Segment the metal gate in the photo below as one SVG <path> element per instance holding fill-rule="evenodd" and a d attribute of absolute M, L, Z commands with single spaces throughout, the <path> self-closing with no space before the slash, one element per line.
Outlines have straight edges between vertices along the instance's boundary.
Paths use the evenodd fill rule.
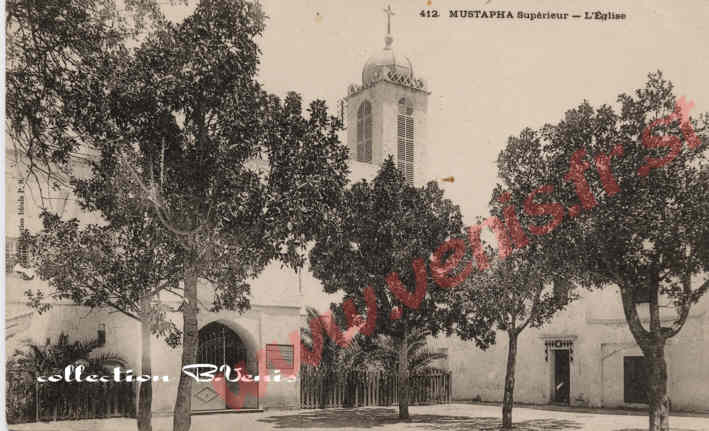
<path fill-rule="evenodd" d="M 200 382 L 194 381 L 192 385 L 192 411 L 202 411 L 247 408 L 258 408 L 258 382 L 232 381 L 227 381 L 224 377 L 223 373 L 217 372 L 214 379 L 209 382 Z M 201 364 L 209 364 L 219 367 L 225 365 L 235 369 L 239 366 L 241 376 L 258 374 L 257 367 L 247 367 L 247 351 L 240 337 L 229 328 L 217 322 L 213 322 L 200 329 L 197 356 L 197 362 Z M 230 378 L 235 379 L 238 374 L 233 370 Z"/>

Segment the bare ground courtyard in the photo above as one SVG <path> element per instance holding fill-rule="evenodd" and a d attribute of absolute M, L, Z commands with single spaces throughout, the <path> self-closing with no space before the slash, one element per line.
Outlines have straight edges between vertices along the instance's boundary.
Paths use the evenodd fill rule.
<path fill-rule="evenodd" d="M 500 426 L 500 407 L 491 405 L 462 404 L 410 407 L 411 420 L 403 423 L 397 419 L 397 411 L 393 408 L 376 408 L 278 411 L 269 411 L 261 413 L 225 414 L 192 416 L 192 431 L 308 430 L 338 431 L 349 430 L 394 431 L 434 430 L 447 431 L 467 430 L 471 431 L 498 430 Z M 567 411 L 557 411 L 520 407 L 516 407 L 513 413 L 516 429 L 522 431 L 563 430 L 621 431 L 642 431 L 647 429 L 647 417 L 639 414 L 609 414 Z M 108 419 L 13 425 L 8 430 L 21 431 L 132 431 L 136 429 L 135 419 Z M 671 421 L 672 431 L 709 431 L 709 416 L 672 416 Z M 153 431 L 170 431 L 172 423 L 172 417 L 154 417 Z"/>

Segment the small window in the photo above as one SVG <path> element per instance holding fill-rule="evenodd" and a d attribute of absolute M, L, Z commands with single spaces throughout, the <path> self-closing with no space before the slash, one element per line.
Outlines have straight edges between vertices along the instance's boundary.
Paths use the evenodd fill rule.
<path fill-rule="evenodd" d="M 648 376 L 646 363 L 644 356 L 624 356 L 624 403 L 638 403 L 647 404 L 648 400 L 647 396 L 648 382 Z"/>
<path fill-rule="evenodd" d="M 266 347 L 266 355 L 267 369 L 290 370 L 294 368 L 294 349 L 293 345 L 273 344 L 268 344 Z"/>
<path fill-rule="evenodd" d="M 103 347 L 105 345 L 106 339 L 106 326 L 103 322 L 98 325 L 97 334 L 97 343 L 99 347 Z"/>
<path fill-rule="evenodd" d="M 401 98 L 399 101 L 398 105 L 399 109 L 399 115 L 413 116 L 413 106 L 410 101 L 405 98 Z"/>

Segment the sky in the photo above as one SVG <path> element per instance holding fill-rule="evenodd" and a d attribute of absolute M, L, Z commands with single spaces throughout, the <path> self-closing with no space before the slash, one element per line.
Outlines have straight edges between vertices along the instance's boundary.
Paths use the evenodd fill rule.
<path fill-rule="evenodd" d="M 660 70 L 675 84 L 675 93 L 696 103 L 693 113 L 709 111 L 709 49 L 709 0 L 684 1 L 680 6 L 658 1 L 598 1 L 588 2 L 540 0 L 522 1 L 476 0 L 260 0 L 268 17 L 264 34 L 258 41 L 262 54 L 259 78 L 267 90 L 283 97 L 289 90 L 301 93 L 306 101 L 324 99 L 335 115 L 338 101 L 345 96 L 348 85 L 361 83 L 362 68 L 369 56 L 383 49 L 387 18 L 383 10 L 389 4 L 395 13 L 391 21 L 394 51 L 411 59 L 415 76 L 425 79 L 430 90 L 428 113 L 428 166 L 426 170 L 430 180 L 453 176 L 454 183 L 440 182 L 448 197 L 460 206 L 467 225 L 475 223 L 477 216 L 486 217 L 488 199 L 497 180 L 495 160 L 509 138 L 527 127 L 537 128 L 560 120 L 566 111 L 587 100 L 594 106 L 615 103 L 618 94 L 643 87 L 648 73 Z M 449 18 L 449 10 L 509 10 L 516 17 L 518 12 L 564 12 L 572 14 L 600 11 L 626 14 L 625 20 L 542 20 Z M 178 22 L 190 13 L 197 1 L 189 0 L 187 6 L 163 2 L 168 18 Z M 305 287 L 306 301 L 324 308 L 328 302 L 316 282 Z M 420 11 L 439 12 L 439 18 L 421 18 Z"/>
<path fill-rule="evenodd" d="M 468 0 L 360 0 L 261 0 L 268 17 L 266 30 L 259 43 L 263 52 L 259 77 L 269 91 L 282 96 L 291 90 L 301 93 L 307 101 L 317 98 L 326 100 L 333 111 L 351 83 L 361 83 L 361 69 L 368 57 L 383 48 L 387 21 L 383 8 L 390 4 L 395 13 L 391 24 L 395 53 L 409 57 L 416 75 L 425 78 L 430 89 L 428 129 L 430 180 L 454 175 L 455 183 L 441 183 L 452 200 L 461 206 L 467 225 L 475 222 L 476 216 L 486 216 L 490 192 L 496 181 L 495 159 L 510 135 L 518 134 L 522 129 L 559 121 L 566 111 L 587 100 L 593 105 L 614 104 L 618 94 L 643 87 L 648 73 L 660 69 L 675 85 L 677 95 L 684 95 L 697 104 L 693 113 L 709 111 L 709 50 L 709 1 L 683 1 L 682 7 L 659 1 L 596 1 L 592 2 Z M 449 10 L 510 10 L 516 16 L 518 11 L 583 13 L 595 11 L 625 13 L 626 20 L 541 20 L 449 18 Z M 190 11 L 189 7 L 167 7 L 168 16 L 177 20 Z M 421 11 L 439 10 L 439 18 L 419 17 Z"/>
<path fill-rule="evenodd" d="M 675 84 L 675 93 L 695 102 L 694 113 L 709 111 L 709 0 L 690 0 L 672 3 L 664 1 L 572 1 L 532 0 L 528 1 L 472 0 L 260 0 L 268 17 L 263 37 L 258 41 L 262 51 L 259 78 L 267 90 L 281 96 L 292 90 L 302 94 L 306 102 L 317 98 L 326 100 L 333 111 L 351 83 L 360 84 L 362 68 L 369 56 L 383 49 L 386 30 L 385 7 L 390 4 L 395 13 L 391 23 L 394 51 L 411 59 L 415 75 L 425 79 L 431 92 L 428 110 L 429 180 L 453 176 L 454 183 L 440 182 L 447 196 L 460 206 L 467 225 L 474 224 L 477 216 L 487 217 L 487 204 L 496 179 L 495 159 L 510 137 L 526 127 L 536 128 L 560 120 L 566 111 L 587 100 L 594 106 L 615 103 L 618 94 L 643 87 L 648 73 L 660 70 Z M 449 10 L 509 10 L 516 16 L 518 12 L 564 12 L 572 14 L 600 11 L 626 14 L 625 20 L 541 20 L 449 18 Z M 165 0 L 162 5 L 168 17 L 177 22 L 189 14 L 198 0 L 188 0 L 186 6 Z M 304 288 L 305 302 L 324 309 L 333 297 L 324 297 L 318 284 L 313 281 Z M 420 11 L 439 11 L 439 18 L 421 18 Z"/>
<path fill-rule="evenodd" d="M 451 199 L 461 207 L 466 225 L 475 224 L 477 217 L 486 217 L 490 194 L 497 181 L 495 160 L 509 138 L 527 127 L 537 128 L 561 120 L 565 112 L 587 100 L 594 106 L 616 103 L 617 95 L 643 87 L 649 73 L 659 70 L 675 84 L 675 93 L 696 103 L 692 114 L 709 111 L 709 1 L 687 1 L 682 4 L 656 1 L 592 1 L 408 0 L 260 0 L 268 17 L 265 33 L 259 42 L 262 52 L 260 78 L 267 90 L 281 96 L 292 90 L 302 94 L 306 102 L 315 98 L 324 99 L 334 111 L 350 83 L 361 84 L 362 68 L 369 56 L 383 49 L 387 18 L 383 10 L 389 4 L 395 13 L 391 21 L 394 51 L 411 59 L 415 76 L 424 78 L 431 92 L 429 99 L 428 175 L 432 180 L 453 176 L 455 182 L 439 182 Z M 587 12 L 626 14 L 626 20 L 541 20 L 449 18 L 449 10 L 467 10 L 510 10 L 516 18 L 518 12 L 558 12 L 583 15 Z M 304 302 L 323 311 L 338 295 L 324 295 L 316 280 L 303 280 Z M 189 12 L 191 7 L 168 7 L 167 14 L 176 20 Z M 439 11 L 439 18 L 421 18 L 420 11 Z"/>

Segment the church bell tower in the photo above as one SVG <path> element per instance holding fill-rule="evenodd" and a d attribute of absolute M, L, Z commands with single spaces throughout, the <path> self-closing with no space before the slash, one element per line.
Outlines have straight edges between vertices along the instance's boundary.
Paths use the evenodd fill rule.
<path fill-rule="evenodd" d="M 384 10 L 387 20 L 387 29 L 384 48 L 370 57 L 363 67 L 361 85 L 351 84 L 348 89 L 345 112 L 347 128 L 346 138 L 352 162 L 380 165 L 390 154 L 408 182 L 413 185 L 420 185 L 426 183 L 425 170 L 427 138 L 427 116 L 429 92 L 424 81 L 415 75 L 412 62 L 406 57 L 395 53 L 392 46 L 394 40 L 391 34 L 391 18 L 394 14 L 390 6 Z"/>

